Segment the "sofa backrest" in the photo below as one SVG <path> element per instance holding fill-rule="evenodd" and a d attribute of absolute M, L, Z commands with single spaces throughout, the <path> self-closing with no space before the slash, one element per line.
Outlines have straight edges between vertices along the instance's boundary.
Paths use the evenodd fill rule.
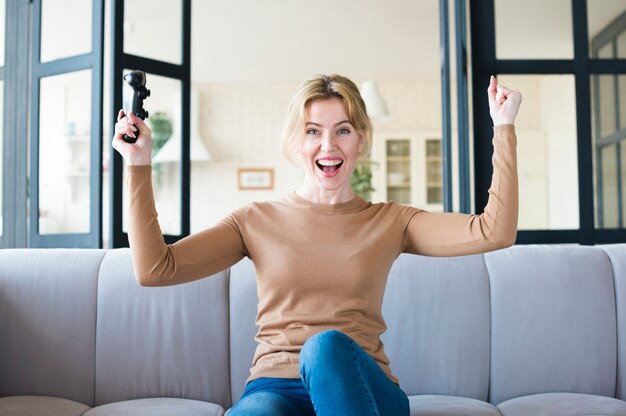
<path fill-rule="evenodd" d="M 443 258 L 434 258 L 403 254 L 395 262 L 390 272 L 383 304 L 383 315 L 389 329 L 381 336 L 393 372 L 399 380 L 402 388 L 408 395 L 423 394 L 452 395 L 487 400 L 489 385 L 489 344 L 490 340 L 489 279 L 483 255 Z"/>
<path fill-rule="evenodd" d="M 611 262 L 614 280 L 616 301 L 617 331 L 618 335 L 617 340 L 617 348 L 618 352 L 617 367 L 616 398 L 626 401 L 626 244 L 600 245 L 599 247 L 607 253 Z"/>
<path fill-rule="evenodd" d="M 509 249 L 485 254 L 485 259 L 489 272 L 491 291 L 491 382 L 490 401 L 495 404 L 515 397 L 544 392 L 575 392 L 615 397 L 617 350 L 616 312 L 614 286 L 611 263 L 605 252 L 597 247 L 563 246 L 517 246 Z"/>
<path fill-rule="evenodd" d="M 401 254 L 391 269 L 383 305 L 383 313 L 389 329 L 381 336 L 393 370 L 406 394 L 431 394 L 456 395 L 499 403 L 507 399 L 528 394 L 555 391 L 588 393 L 614 397 L 626 397 L 626 342 L 621 337 L 618 349 L 617 327 L 626 335 L 626 319 L 617 319 L 616 312 L 626 317 L 626 243 L 612 246 L 541 245 L 519 246 L 482 255 L 445 258 L 434 258 Z M 231 333 L 230 338 L 232 402 L 236 402 L 242 393 L 256 345 L 254 341 L 257 298 L 254 266 L 245 258 L 231 269 L 230 292 Z"/>
<path fill-rule="evenodd" d="M 69 249 L 4 249 L 0 251 L 0 395 L 43 395 L 67 398 L 92 406 L 126 399 L 169 396 L 211 401 L 227 407 L 238 400 L 243 390 L 255 348 L 257 298 L 254 265 L 246 258 L 225 272 L 185 285 L 161 288 L 142 288 L 135 282 L 129 249 L 101 250 Z M 445 394 L 488 400 L 496 404 L 513 397 L 551 391 L 589 393 L 626 399 L 626 335 L 626 306 L 626 244 L 593 247 L 567 246 L 521 246 L 482 255 L 447 258 L 433 258 L 402 254 L 391 268 L 382 312 L 390 328 L 381 336 L 393 371 L 408 394 Z"/>
<path fill-rule="evenodd" d="M 250 374 L 250 369 L 257 343 L 254 338 L 258 330 L 255 323 L 256 319 L 258 301 L 255 269 L 253 263 L 247 258 L 245 258 L 231 268 L 230 281 L 230 315 L 231 319 L 230 338 L 230 382 L 232 403 L 237 402 L 243 393 L 245 382 Z"/>
<path fill-rule="evenodd" d="M 96 301 L 99 270 L 105 251 L 78 249 L 74 250 L 42 249 L 23 250 L 3 249 L 0 253 L 0 396 L 23 395 L 38 395 L 62 397 L 92 406 L 94 402 L 94 389 L 96 338 Z"/>
<path fill-rule="evenodd" d="M 135 281 L 129 249 L 110 250 L 103 260 L 98 289 L 97 305 L 98 311 L 97 330 L 95 394 L 96 405 L 123 400 L 150 397 L 176 397 L 209 401 L 226 407 L 230 405 L 228 334 L 230 326 L 228 308 L 228 271 L 184 285 L 150 288 L 139 286 Z"/>
<path fill-rule="evenodd" d="M 483 257 L 479 255 L 460 258 L 430 258 L 403 254 L 394 264 L 390 274 L 383 306 L 383 314 L 390 328 L 382 338 L 394 372 L 407 394 L 451 394 L 487 400 L 489 384 L 489 296 L 488 277 Z M 250 260 L 244 259 L 231 269 L 230 290 L 231 329 L 230 340 L 232 401 L 236 402 L 241 396 L 256 347 L 254 339 L 257 329 L 254 323 L 257 311 L 257 296 L 254 266 Z"/>

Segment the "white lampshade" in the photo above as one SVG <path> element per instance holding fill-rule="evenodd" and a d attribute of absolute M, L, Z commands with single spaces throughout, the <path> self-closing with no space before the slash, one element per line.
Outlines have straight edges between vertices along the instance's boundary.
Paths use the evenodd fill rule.
<path fill-rule="evenodd" d="M 180 135 L 177 133 L 171 136 L 159 151 L 158 151 L 153 160 L 154 163 L 178 163 L 181 159 L 181 144 Z M 209 153 L 199 136 L 192 134 L 191 136 L 190 149 L 190 157 L 191 161 L 210 161 L 211 157 Z"/>
<path fill-rule="evenodd" d="M 361 84 L 360 92 L 362 97 L 365 102 L 368 116 L 372 118 L 380 118 L 389 116 L 389 113 L 386 104 L 381 96 L 375 81 L 366 81 Z"/>
<path fill-rule="evenodd" d="M 191 97 L 191 126 L 190 131 L 191 135 L 190 144 L 190 158 L 192 162 L 197 161 L 204 162 L 212 160 L 211 156 L 202 139 L 199 134 L 199 127 L 198 94 L 194 92 Z M 181 157 L 180 119 L 180 108 L 174 121 L 174 133 L 157 153 L 152 161 L 155 163 L 180 163 Z"/>

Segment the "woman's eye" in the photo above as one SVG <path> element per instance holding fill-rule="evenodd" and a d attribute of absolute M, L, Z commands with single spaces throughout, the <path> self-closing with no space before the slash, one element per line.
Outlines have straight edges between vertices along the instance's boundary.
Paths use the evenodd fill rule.
<path fill-rule="evenodd" d="M 338 133 L 341 134 L 349 134 L 350 132 L 350 130 L 346 128 L 342 128 L 338 130 Z"/>
<path fill-rule="evenodd" d="M 307 129 L 306 133 L 310 135 L 311 134 L 319 134 L 319 130 L 312 128 L 308 129 Z"/>

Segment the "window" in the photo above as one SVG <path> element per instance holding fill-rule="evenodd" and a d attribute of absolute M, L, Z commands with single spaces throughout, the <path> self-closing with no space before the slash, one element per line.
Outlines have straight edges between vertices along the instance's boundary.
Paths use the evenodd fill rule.
<path fill-rule="evenodd" d="M 525 94 L 517 126 L 518 137 L 521 209 L 518 243 L 578 243 L 589 244 L 623 241 L 626 237 L 623 199 L 625 176 L 624 127 L 626 123 L 626 78 L 626 37 L 624 18 L 626 3 L 622 0 L 587 0 L 541 2 L 541 15 L 536 14 L 538 2 L 515 2 L 511 0 L 471 2 L 472 40 L 481 47 L 473 49 L 473 63 L 474 91 L 483 90 L 480 81 L 492 74 L 499 74 L 499 80 L 509 82 Z M 476 207 L 484 206 L 491 171 L 485 168 L 491 156 L 488 146 L 475 140 Z M 487 135 L 491 127 L 488 110 L 478 106 L 480 98 L 474 95 L 475 135 Z M 528 21 L 517 35 L 508 26 L 498 23 L 512 14 Z M 541 25 L 543 18 L 549 18 L 553 25 Z"/>
<path fill-rule="evenodd" d="M 144 108 L 150 113 L 146 121 L 153 131 L 153 185 L 160 226 L 166 242 L 171 243 L 189 234 L 189 158 L 190 68 L 191 0 L 167 1 L 129 0 L 112 0 L 113 53 L 112 90 L 112 111 L 115 115 L 122 106 L 122 76 L 132 70 L 140 70 L 146 72 L 146 87 L 152 92 L 144 103 Z M 126 204 L 123 179 L 124 169 L 122 158 L 117 152 L 111 151 L 111 216 L 108 246 L 113 247 L 127 246 L 126 229 Z M 111 132 L 115 121 L 111 120 Z"/>
<path fill-rule="evenodd" d="M 625 228 L 626 216 L 626 202 L 625 198 L 626 184 L 626 74 L 599 74 L 591 75 L 592 99 L 592 115 L 596 219 L 595 224 L 597 228 Z M 603 26 L 594 25 L 595 32 L 590 40 L 590 57 L 609 60 L 626 58 L 626 10 L 613 9 L 613 13 L 620 12 L 616 17 L 612 14 L 602 16 L 607 23 Z M 590 1 L 590 6 L 596 4 Z"/>
<path fill-rule="evenodd" d="M 4 72 L 5 50 L 5 35 L 4 31 L 0 30 L 0 239 L 2 238 L 4 231 L 3 222 L 4 210 L 2 186 L 4 175 L 3 176 L 4 140 Z M 0 0 L 0 28 L 5 27 L 6 0 Z"/>

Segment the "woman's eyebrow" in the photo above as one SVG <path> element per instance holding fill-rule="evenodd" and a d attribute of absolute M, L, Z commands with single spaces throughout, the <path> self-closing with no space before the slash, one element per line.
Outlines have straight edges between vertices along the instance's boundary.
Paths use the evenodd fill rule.
<path fill-rule="evenodd" d="M 306 123 L 307 127 L 309 125 L 313 125 L 321 127 L 322 126 L 321 124 L 309 121 L 309 122 Z M 351 124 L 350 120 L 344 120 L 335 124 L 335 127 L 341 124 L 346 123 Z"/>

